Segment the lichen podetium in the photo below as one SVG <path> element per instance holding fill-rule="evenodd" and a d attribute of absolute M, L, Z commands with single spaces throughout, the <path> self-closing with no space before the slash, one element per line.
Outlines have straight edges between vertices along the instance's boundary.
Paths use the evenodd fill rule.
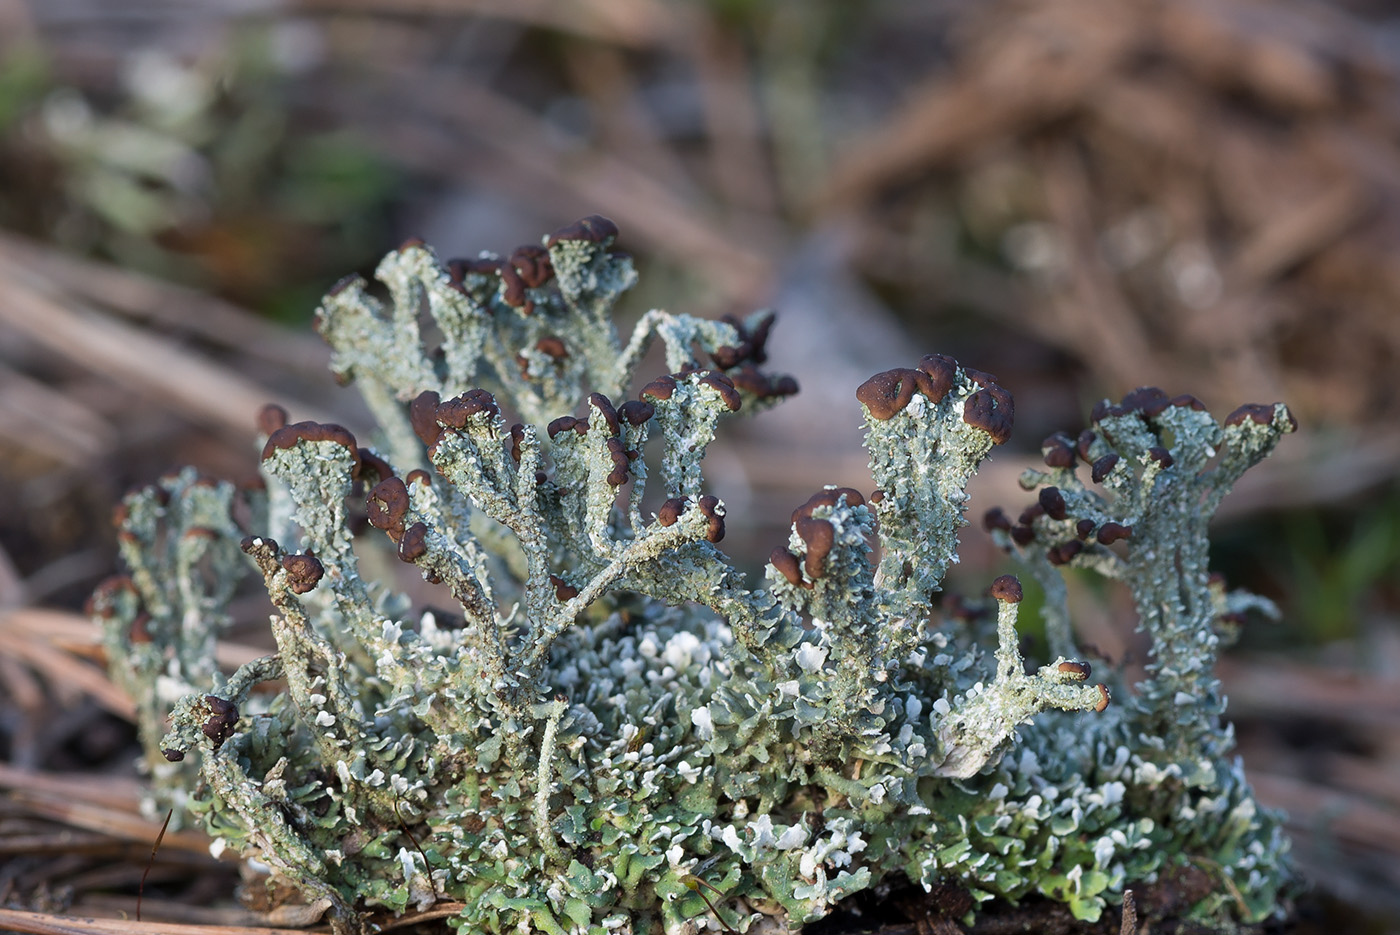
<path fill-rule="evenodd" d="M 1207 570 L 1206 521 L 1229 486 L 1294 426 L 1283 405 L 1244 407 L 1219 424 L 1194 400 L 1145 389 L 1097 410 L 1084 435 L 1047 438 L 1044 470 L 1023 479 L 1040 497 L 1016 522 L 994 510 L 986 524 L 1046 590 L 1051 661 L 1028 675 L 1017 641 L 1018 580 L 1006 575 L 991 586 L 996 612 L 983 623 L 938 620 L 932 602 L 955 551 L 970 475 L 1012 428 L 1012 396 L 989 375 L 938 355 L 874 376 L 855 392 L 865 419 L 874 493 L 828 486 L 799 507 L 761 582 L 749 581 L 720 551 L 726 506 L 703 476 L 703 457 L 721 419 L 766 407 L 797 390 L 793 380 L 761 372 L 772 313 L 713 322 L 652 310 L 622 344 L 609 314 L 636 276 L 609 220 L 592 216 L 514 254 L 443 263 L 419 241 L 388 254 L 377 271 L 386 300 L 355 276 L 332 288 L 316 314 L 339 378 L 357 384 L 379 424 L 370 447 L 339 426 L 291 422 L 274 406 L 262 412 L 264 489 L 240 491 L 182 472 L 127 498 L 118 520 L 127 574 L 93 595 L 115 675 L 137 700 L 156 798 L 178 804 L 217 840 L 324 906 L 337 933 L 366 932 L 368 913 L 459 901 L 464 931 L 620 932 L 779 931 L 824 916 L 841 897 L 901 876 L 924 886 L 959 886 L 977 902 L 1042 894 L 1093 921 L 1130 886 L 1168 880 L 1192 866 L 1214 875 L 1187 915 L 1222 926 L 1277 914 L 1290 878 L 1279 817 L 1259 808 L 1235 760 L 1212 662 L 1240 614 L 1268 603 L 1226 590 Z M 1059 572 L 1070 566 L 1124 581 L 1154 646 L 1148 680 L 1135 688 L 1095 682 L 1073 641 Z M 271 597 L 277 653 L 224 676 L 211 661 L 236 579 L 256 570 Z M 391 556 L 413 565 L 461 606 L 453 614 L 416 608 L 369 573 Z M 642 384 L 634 371 L 658 338 L 670 372 Z"/>

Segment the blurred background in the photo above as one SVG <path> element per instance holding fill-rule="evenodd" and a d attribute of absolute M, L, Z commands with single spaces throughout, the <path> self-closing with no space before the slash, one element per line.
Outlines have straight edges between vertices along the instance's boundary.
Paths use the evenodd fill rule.
<path fill-rule="evenodd" d="M 1243 402 L 1287 401 L 1303 426 L 1224 503 L 1215 562 L 1231 581 L 1276 599 L 1285 619 L 1250 630 L 1222 668 L 1243 752 L 1262 800 L 1289 809 L 1299 862 L 1352 932 L 1400 931 L 1400 292 L 1400 17 L 1390 3 L 1223 0 L 987 0 L 0 0 L 0 754 L 0 902 L 102 915 L 127 910 L 155 829 L 135 815 L 128 705 L 102 676 L 91 629 L 77 611 L 94 583 L 117 568 L 109 515 L 123 491 L 184 463 L 235 481 L 256 473 L 253 414 L 265 401 L 369 435 L 355 393 L 334 387 L 309 320 L 322 292 L 411 235 L 425 238 L 444 257 L 508 251 L 590 212 L 612 217 L 642 273 L 623 318 L 657 307 L 709 316 L 777 308 L 770 368 L 797 376 L 803 393 L 779 409 L 730 427 L 707 475 L 732 512 L 726 545 L 753 568 L 783 537 L 787 514 L 824 482 L 869 489 L 853 388 L 869 375 L 938 351 L 995 374 L 1017 397 L 1017 432 L 979 476 L 969 516 L 1025 501 L 1014 480 L 1054 429 L 1079 430 L 1092 403 L 1147 383 L 1198 396 L 1219 416 Z M 1116 659 L 1140 653 L 1125 595 L 1076 578 L 1070 590 L 1083 635 Z M 221 877 L 179 852 L 153 872 L 167 885 L 163 919 L 205 923 Z M 977 595 L 1004 567 L 975 521 L 949 589 Z M 264 605 L 249 602 L 239 638 L 256 643 Z"/>

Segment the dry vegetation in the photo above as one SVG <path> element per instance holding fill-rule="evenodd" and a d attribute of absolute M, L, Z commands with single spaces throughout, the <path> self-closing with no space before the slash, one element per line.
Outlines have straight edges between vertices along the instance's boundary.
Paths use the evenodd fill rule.
<path fill-rule="evenodd" d="M 1304 427 L 1225 504 L 1246 542 L 1232 570 L 1276 593 L 1292 623 L 1224 668 L 1245 756 L 1262 800 L 1289 810 L 1301 867 L 1350 906 L 1400 917 L 1400 528 L 1363 522 L 1395 502 L 1400 464 L 1400 273 L 1400 27 L 1376 10 L 1295 2 L 819 3 L 628 0 L 295 0 L 257 14 L 234 2 L 0 0 L 0 532 L 0 862 L 0 928 L 26 932 L 259 932 L 312 922 L 291 906 L 232 903 L 237 870 L 211 859 L 199 834 L 168 835 L 152 866 L 140 925 L 128 920 L 159 823 L 139 815 L 128 702 L 106 681 L 92 628 L 78 611 L 87 590 L 116 565 L 107 518 L 123 490 L 184 462 L 235 480 L 252 474 L 253 413 L 274 398 L 300 419 L 361 419 L 323 377 L 327 352 L 304 326 L 319 290 L 412 233 L 450 253 L 511 248 L 529 234 L 596 211 L 614 218 L 652 286 L 638 301 L 715 314 L 769 304 L 779 308 L 774 367 L 796 373 L 804 393 L 714 456 L 728 501 L 747 505 L 754 556 L 767 553 L 787 512 L 816 484 L 865 482 L 852 387 L 917 344 L 992 369 L 1020 400 L 1016 447 L 981 478 L 974 509 L 1017 500 L 1013 480 L 1051 429 L 1077 428 L 1088 402 L 1146 383 L 1195 394 L 1219 412 L 1245 401 L 1287 400 Z M 1335 596 L 1301 594 L 1266 562 L 1250 564 L 1250 531 L 1286 529 L 1323 509 L 1331 526 L 1370 530 Z M 1076 594 L 1086 633 L 1114 657 L 1140 650 L 1116 595 Z M 1346 603 L 1342 632 L 1317 633 L 1289 598 Z M 238 638 L 257 644 L 264 605 L 250 598 Z M 996 560 L 980 531 L 969 530 L 968 563 Z M 804 467 L 779 474 L 764 453 L 776 447 Z M 225 646 L 230 666 L 258 650 Z"/>

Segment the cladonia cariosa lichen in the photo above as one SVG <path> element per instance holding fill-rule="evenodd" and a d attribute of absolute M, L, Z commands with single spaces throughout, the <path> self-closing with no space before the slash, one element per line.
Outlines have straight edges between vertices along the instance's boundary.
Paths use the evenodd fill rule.
<path fill-rule="evenodd" d="M 1230 749 L 1213 659 L 1241 614 L 1268 603 L 1226 590 L 1207 570 L 1206 522 L 1229 486 L 1294 426 L 1283 405 L 1244 407 L 1219 424 L 1194 400 L 1145 389 L 1097 410 L 1085 434 L 1047 439 L 1038 500 L 1015 522 L 995 511 L 986 523 L 1045 589 L 1051 661 L 1028 674 L 1017 640 L 1018 580 L 997 578 L 988 622 L 941 620 L 933 603 L 962 527 L 968 477 L 1012 429 L 1012 397 L 992 376 L 938 355 L 874 376 L 855 392 L 866 426 L 874 493 L 828 486 L 799 507 L 759 581 L 747 578 L 720 550 L 727 510 L 703 474 L 703 456 L 721 421 L 796 392 L 794 381 L 762 372 L 772 313 L 714 322 L 652 310 L 622 343 L 609 314 L 636 276 L 610 221 L 593 216 L 509 255 L 443 263 L 422 242 L 405 243 L 378 266 L 379 292 L 355 276 L 333 287 L 316 314 L 338 377 L 359 386 L 379 425 L 368 445 L 340 426 L 290 422 L 276 406 L 262 412 L 264 489 L 240 491 L 182 472 L 127 498 L 118 520 L 129 575 L 108 581 L 93 597 L 115 674 L 137 700 L 155 788 L 231 849 L 325 908 L 336 933 L 367 932 L 369 914 L 458 901 L 463 931 L 581 933 L 785 930 L 824 916 L 841 897 L 903 876 L 924 888 L 958 886 L 976 902 L 1042 894 L 1093 921 L 1131 885 L 1165 884 L 1192 867 L 1214 882 L 1192 896 L 1188 915 L 1207 922 L 1256 921 L 1277 912 L 1289 875 L 1278 817 L 1259 808 Z M 1154 647 L 1149 679 L 1134 689 L 1110 672 L 1098 683 L 1076 646 L 1064 602 L 1062 567 L 1083 568 L 1126 583 Z M 272 600 L 277 653 L 222 675 L 212 662 L 236 579 L 257 572 Z M 414 607 L 372 573 L 397 557 L 456 600 L 454 613 Z M 635 371 L 658 339 L 670 372 L 644 383 Z"/>

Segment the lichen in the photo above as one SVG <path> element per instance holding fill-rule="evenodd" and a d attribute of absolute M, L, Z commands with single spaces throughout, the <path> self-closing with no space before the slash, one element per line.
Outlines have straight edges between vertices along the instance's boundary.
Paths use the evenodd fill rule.
<path fill-rule="evenodd" d="M 722 419 L 768 406 L 797 390 L 792 379 L 762 372 L 772 313 L 712 322 L 652 310 L 623 344 L 610 320 L 614 302 L 636 279 L 610 221 L 593 216 L 511 254 L 444 263 L 417 241 L 390 253 L 376 271 L 387 301 L 356 276 L 335 286 L 316 313 L 338 377 L 359 386 L 380 427 L 369 446 L 340 426 L 290 422 L 276 406 L 262 412 L 264 490 L 238 491 L 182 472 L 128 498 L 118 521 L 130 576 L 111 580 L 93 596 L 115 673 L 138 700 L 157 795 L 186 809 L 215 839 L 326 907 L 337 933 L 365 932 L 367 913 L 459 900 L 464 931 L 609 932 L 787 929 L 826 915 L 840 898 L 901 875 L 926 887 L 958 885 L 977 901 L 1042 894 L 1093 920 L 1125 890 L 1197 865 L 1220 879 L 1188 912 L 1204 922 L 1257 921 L 1277 912 L 1289 875 L 1278 817 L 1259 808 L 1234 760 L 1213 664 L 1220 642 L 1244 610 L 1268 605 L 1224 590 L 1207 572 L 1206 522 L 1231 483 L 1293 427 L 1285 407 L 1245 407 L 1219 425 L 1193 399 L 1144 390 L 1096 411 L 1091 431 L 1048 439 L 1038 502 L 1015 523 L 995 512 L 987 524 L 1045 588 L 1052 661 L 1027 674 L 1015 624 L 1022 589 L 1010 575 L 993 582 L 994 624 L 939 619 L 934 598 L 956 549 L 970 475 L 1012 428 L 1012 396 L 991 376 L 935 354 L 859 387 L 875 493 L 828 486 L 794 511 L 787 541 L 773 550 L 762 582 L 750 582 L 720 550 L 727 510 L 703 476 L 703 456 Z M 1097 684 L 1074 642 L 1057 566 L 1083 567 L 1127 583 L 1154 648 L 1150 678 L 1132 690 L 1113 673 Z M 276 653 L 224 677 L 212 662 L 235 582 L 253 568 L 272 599 Z M 455 598 L 457 614 L 415 607 L 371 574 L 393 555 Z M 670 372 L 640 386 L 636 371 L 658 338 Z"/>

